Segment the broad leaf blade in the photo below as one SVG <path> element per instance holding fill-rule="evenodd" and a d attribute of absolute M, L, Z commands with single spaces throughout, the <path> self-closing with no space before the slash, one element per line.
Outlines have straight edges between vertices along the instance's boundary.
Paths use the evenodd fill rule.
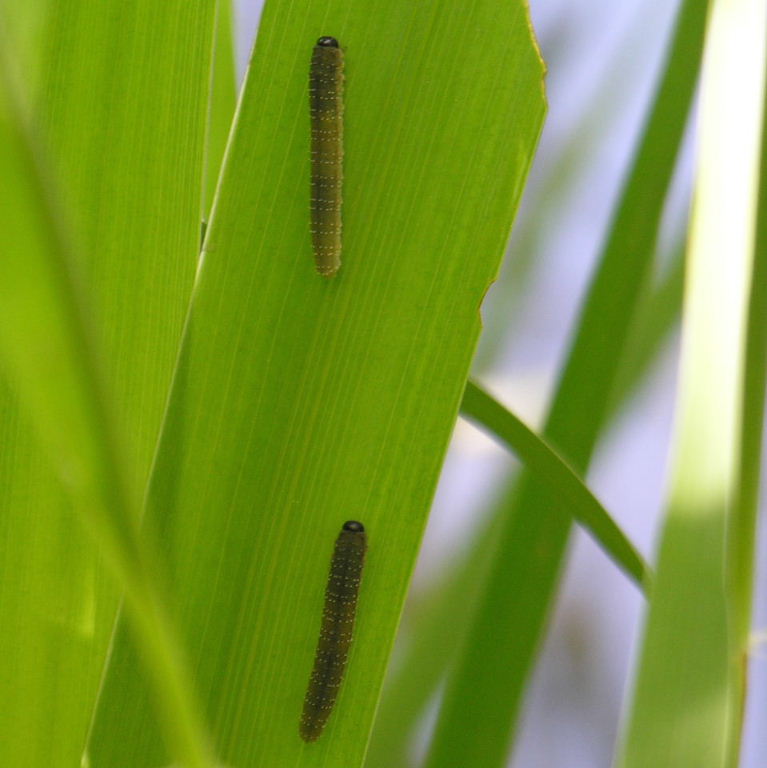
<path fill-rule="evenodd" d="M 232 765 L 358 765 L 362 760 L 383 674 L 419 542 L 479 331 L 478 307 L 498 265 L 541 126 L 543 112 L 542 71 L 523 3 L 426 6 L 398 0 L 385 6 L 374 2 L 273 2 L 266 7 L 206 242 L 204 257 L 151 489 L 149 514 L 163 526 L 179 608 L 223 759 Z M 345 47 L 347 81 L 343 267 L 330 282 L 315 273 L 309 239 L 308 63 L 317 37 L 333 33 Z M 369 554 L 360 596 L 358 625 L 347 676 L 327 730 L 317 743 L 305 746 L 298 737 L 298 719 L 311 665 L 332 542 L 347 518 L 363 520 L 369 533 Z M 123 724 L 144 741 L 148 766 L 162 762 L 149 722 L 142 731 L 142 693 L 125 636 L 119 636 L 101 702 L 104 712 L 123 712 Z M 97 720 L 93 755 L 95 768 L 120 765 L 115 724 Z"/>

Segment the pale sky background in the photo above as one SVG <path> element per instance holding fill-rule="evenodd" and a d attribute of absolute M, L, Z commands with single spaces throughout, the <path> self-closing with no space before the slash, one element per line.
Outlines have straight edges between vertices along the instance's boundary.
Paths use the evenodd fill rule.
<path fill-rule="evenodd" d="M 661 0 L 529 0 L 534 24 L 548 68 L 547 86 L 550 111 L 514 231 L 534 233 L 535 263 L 522 297 L 492 289 L 483 310 L 486 328 L 491 329 L 498 317 L 515 332 L 497 346 L 482 340 L 479 361 L 486 363 L 495 348 L 494 362 L 475 371 L 494 394 L 531 424 L 539 423 L 620 185 L 649 100 L 678 3 Z M 622 705 L 639 634 L 642 602 L 636 590 L 584 534 L 576 532 L 556 610 L 531 688 L 516 748 L 508 763 L 511 768 L 610 768 Z M 588 477 L 589 485 L 651 561 L 654 557 L 654 536 L 662 507 L 675 389 L 677 342 L 675 338 L 635 399 L 600 446 Z M 446 554 L 454 549 L 515 463 L 508 454 L 468 424 L 459 421 L 434 504 L 413 588 L 429 583 Z M 754 724 L 767 722 L 767 643 L 755 654 L 742 768 L 764 768 L 767 764 L 767 729 Z M 261 0 L 240 0 L 237 20 L 238 68 L 242 77 L 258 21 Z M 670 241 L 688 204 L 692 153 L 690 136 L 674 187 L 674 203 L 667 222 Z M 549 175 L 569 150 L 575 159 L 552 198 Z M 765 576 L 762 568 L 755 622 L 757 629 L 767 627 Z M 515 237 L 503 269 L 515 269 Z M 760 535 L 760 563 L 767 557 L 767 535 Z M 546 226 L 531 226 L 537 215 Z"/>

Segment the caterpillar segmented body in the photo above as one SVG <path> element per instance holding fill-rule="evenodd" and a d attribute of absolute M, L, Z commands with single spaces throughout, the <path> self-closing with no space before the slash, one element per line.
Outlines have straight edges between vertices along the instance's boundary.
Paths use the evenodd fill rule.
<path fill-rule="evenodd" d="M 336 541 L 331 563 L 320 632 L 315 654 L 314 664 L 305 696 L 299 730 L 301 738 L 308 742 L 314 741 L 321 735 L 336 700 L 347 662 L 348 653 L 352 639 L 357 599 L 367 543 L 364 526 L 356 521 L 346 521 Z"/>
<path fill-rule="evenodd" d="M 332 37 L 320 37 L 314 47 L 311 62 L 309 83 L 311 126 L 311 232 L 316 267 L 319 274 L 328 277 L 335 275 L 341 265 L 341 220 L 343 165 L 343 105 L 344 57 L 337 40 Z"/>

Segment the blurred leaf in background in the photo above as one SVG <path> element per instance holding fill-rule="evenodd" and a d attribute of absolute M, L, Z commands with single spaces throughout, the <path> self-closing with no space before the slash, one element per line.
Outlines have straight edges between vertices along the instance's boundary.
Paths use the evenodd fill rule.
<path fill-rule="evenodd" d="M 141 499 L 169 385 L 197 259 L 202 166 L 213 5 L 142 1 L 121 5 L 68 0 L 53 7 L 41 3 L 3 5 L 0 21 L 4 26 L 4 78 L 15 83 L 20 97 L 16 124 L 24 133 L 18 145 L 31 147 L 40 186 L 30 204 L 51 203 L 36 222 L 21 215 L 27 199 L 12 190 L 2 213 L 20 236 L 9 241 L 5 264 L 25 266 L 30 279 L 34 254 L 58 253 L 38 250 L 38 230 L 50 225 L 51 210 L 69 248 L 63 268 L 69 271 L 85 331 L 100 355 L 93 363 L 95 373 L 106 380 L 114 398 L 103 404 L 107 418 L 121 426 L 120 454 L 116 457 L 132 498 Z M 25 381 L 20 390 L 3 380 L 0 498 L 5 546 L 0 625 L 15 628 L 0 638 L 0 708 L 0 763 L 21 766 L 79 765 L 120 592 L 104 570 L 104 558 L 113 557 L 89 512 L 83 508 L 88 534 L 80 527 L 70 492 L 69 460 L 81 461 L 84 473 L 92 471 L 95 454 L 82 456 L 73 426 L 56 407 L 46 412 L 39 409 L 79 394 L 51 376 L 46 381 Z M 55 293 L 20 308 L 55 350 Z M 54 454 L 53 468 L 32 431 L 33 422 Z M 20 402 L 31 406 L 33 412 L 19 411 Z M 115 525 L 132 526 L 131 521 L 115 519 Z M 39 385 L 38 397 L 28 390 Z"/>
<path fill-rule="evenodd" d="M 743 712 L 743 661 L 747 650 L 752 596 L 755 507 L 738 511 L 740 462 L 759 463 L 759 440 L 749 439 L 752 455 L 741 455 L 742 433 L 762 432 L 764 384 L 764 355 L 761 329 L 753 325 L 761 344 L 747 343 L 747 318 L 755 251 L 763 111 L 765 92 L 767 9 L 763 2 L 714 0 L 708 24 L 698 120 L 700 131 L 697 153 L 696 184 L 687 257 L 679 393 L 669 491 L 658 554 L 658 577 L 648 612 L 625 739 L 619 764 L 628 768 L 687 765 L 737 768 Z M 743 408 L 744 376 L 760 378 L 762 392 L 753 394 L 754 413 Z M 762 309 L 761 288 L 753 296 Z M 728 546 L 728 538 L 749 544 Z"/>

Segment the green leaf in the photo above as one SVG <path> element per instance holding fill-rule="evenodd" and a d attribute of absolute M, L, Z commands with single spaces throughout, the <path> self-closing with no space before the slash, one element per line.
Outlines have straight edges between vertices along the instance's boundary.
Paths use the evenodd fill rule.
<path fill-rule="evenodd" d="M 382 678 L 426 518 L 479 331 L 478 306 L 495 275 L 542 124 L 542 64 L 532 43 L 525 4 L 483 0 L 468 7 L 454 0 L 436 7 L 408 2 L 274 2 L 266 5 L 217 196 L 150 492 L 149 515 L 160 527 L 172 571 L 174 596 L 222 759 L 235 766 L 361 764 Z M 307 78 L 312 45 L 323 33 L 337 36 L 345 50 L 347 79 L 343 267 L 332 281 L 315 273 L 309 237 L 309 128 Z M 338 703 L 321 740 L 306 746 L 298 737 L 298 720 L 312 662 L 330 553 L 340 526 L 348 518 L 363 520 L 369 534 L 369 553 L 361 588 L 355 641 Z M 122 734 L 130 733 L 142 765 L 158 765 L 164 759 L 146 710 L 129 641 L 117 636 L 91 742 L 94 768 L 121 766 Z"/>
<path fill-rule="evenodd" d="M 713 6 L 707 36 L 700 102 L 698 164 L 683 317 L 680 396 L 668 505 L 661 538 L 656 581 L 640 655 L 634 699 L 620 764 L 628 768 L 690 765 L 703 768 L 737 765 L 737 750 L 731 742 L 742 715 L 739 686 L 733 685 L 741 659 L 733 656 L 728 632 L 739 625 L 742 654 L 745 582 L 753 580 L 753 511 L 744 510 L 730 522 L 739 481 L 737 461 L 742 409 L 746 310 L 753 263 L 765 65 L 764 42 L 767 14 L 763 3 L 716 1 Z M 725 538 L 727 531 L 741 538 L 732 552 L 748 541 L 750 557 L 727 568 Z M 736 591 L 724 578 L 737 572 L 740 578 Z M 752 347 L 749 365 L 764 361 Z"/>
<path fill-rule="evenodd" d="M 211 76 L 211 83 L 206 140 L 203 219 L 206 220 L 210 212 L 234 112 L 236 99 L 236 87 L 232 13 L 231 0 L 217 0 L 216 33 Z"/>
<path fill-rule="evenodd" d="M 650 587 L 650 574 L 644 559 L 583 482 L 561 457 L 518 418 L 472 382 L 468 382 L 461 408 L 463 415 L 491 432 L 496 439 L 508 446 L 537 478 L 548 485 L 552 493 L 558 497 L 568 513 L 585 528 L 618 566 L 643 589 Z"/>
<path fill-rule="evenodd" d="M 412 743 L 427 706 L 436 694 L 443 679 L 445 669 L 449 668 L 465 637 L 468 622 L 465 612 L 456 611 L 456 606 L 469 606 L 478 599 L 487 570 L 488 552 L 492 546 L 498 526 L 489 526 L 483 520 L 473 537 L 482 544 L 462 553 L 460 559 L 451 559 L 446 571 L 438 581 L 423 591 L 409 594 L 402 631 L 398 634 L 397 643 L 405 646 L 405 653 L 398 659 L 395 647 L 394 662 L 388 669 L 364 768 L 389 768 L 393 766 L 408 766 L 412 761 Z"/>
<path fill-rule="evenodd" d="M 636 317 L 631 329 L 609 404 L 609 413 L 617 413 L 645 380 L 664 345 L 669 342 L 673 330 L 677 328 L 681 312 L 685 266 L 684 249 L 685 241 L 676 243 L 670 256 L 671 262 L 649 293 L 641 302 L 637 309 Z"/>
<path fill-rule="evenodd" d="M 638 305 L 650 277 L 655 239 L 697 76 L 707 2 L 703 0 L 687 0 L 682 6 L 662 79 L 595 276 L 593 280 L 544 431 L 545 438 L 580 472 L 584 474 L 605 419 L 624 346 Z M 463 768 L 468 765 L 501 766 L 506 762 L 525 685 L 533 665 L 560 570 L 571 522 L 546 485 L 525 474 L 496 512 L 505 520 L 488 581 L 458 664 L 450 678 L 426 765 L 430 768 Z"/>
<path fill-rule="evenodd" d="M 0 263 L 0 360 L 67 487 L 72 505 L 100 546 L 102 555 L 125 591 L 126 606 L 152 677 L 173 752 L 194 768 L 204 768 L 210 764 L 205 753 L 204 733 L 196 713 L 177 647 L 159 595 L 151 550 L 139 537 L 138 507 L 128 486 L 105 392 L 97 368 L 96 355 L 86 332 L 82 302 L 71 276 L 73 259 L 51 188 L 47 188 L 40 155 L 33 143 L 8 61 L 0 58 L 0 166 L 11 183 L 0 200 L 1 224 L 6 235 L 10 255 Z M 22 741 L 16 751 L 40 749 L 33 741 L 29 747 Z M 76 623 L 59 627 L 62 632 L 77 630 Z M 10 587 L 24 585 L 18 579 Z"/>
<path fill-rule="evenodd" d="M 3 559 L 0 625 L 15 628 L 0 638 L 0 676 L 4 685 L 0 708 L 0 764 L 70 768 L 80 762 L 120 594 L 103 566 L 125 575 L 137 509 L 157 437 L 195 268 L 198 248 L 205 96 L 207 92 L 212 6 L 142 1 L 119 6 L 68 0 L 41 17 L 42 4 L 6 4 L 1 14 L 28 49 L 3 43 L 4 66 L 21 73 L 10 119 L 17 133 L 9 163 L 29 162 L 3 174 L 3 187 L 12 200 L 2 210 L 9 243 L 3 268 L 17 270 L 2 286 L 14 299 L 3 308 L 16 337 L 7 337 L 4 356 L 12 381 L 0 383 L 3 440 L 0 446 L 0 503 L 6 555 Z M 124 505 L 109 500 L 112 471 L 126 480 Z M 113 432 L 116 446 L 111 467 L 103 463 Z M 84 534 L 72 509 L 81 512 L 90 537 Z M 103 492 L 107 497 L 91 504 L 86 497 Z"/>
<path fill-rule="evenodd" d="M 3 764 L 67 766 L 79 762 L 115 604 L 114 589 L 99 583 L 94 549 L 72 514 L 73 503 L 84 509 L 100 478 L 100 402 L 90 402 L 87 377 L 83 381 L 83 369 L 93 367 L 80 339 L 71 336 L 78 319 L 70 300 L 64 253 L 65 236 L 44 188 L 40 165 L 10 69 L 8 41 L 0 25 L 0 201 L 0 225 L 4 233 L 5 255 L 0 261 L 0 364 L 3 376 L 0 380 L 0 516 L 5 555 L 0 560 L 0 620 L 7 631 L 0 633 L 0 677 L 3 681 L 3 695 L 0 699 L 0 760 Z M 55 475 L 49 457 L 68 487 L 69 497 Z"/>
<path fill-rule="evenodd" d="M 736 716 L 731 718 L 731 765 L 737 765 L 742 732 L 747 688 L 748 658 L 751 647 L 752 608 L 756 573 L 755 548 L 759 504 L 760 472 L 762 461 L 762 438 L 765 410 L 765 390 L 767 386 L 767 325 L 763 322 L 767 312 L 767 92 L 763 114 L 760 179 L 754 246 L 753 270 L 748 308 L 742 405 L 740 423 L 738 477 L 736 483 L 736 493 L 728 529 L 728 547 L 727 574 L 732 621 L 731 625 L 732 659 L 734 664 L 732 701 Z"/>
<path fill-rule="evenodd" d="M 106 374 L 118 397 L 121 421 L 130 437 L 128 458 L 134 487 L 143 492 L 157 438 L 197 262 L 202 193 L 201 186 L 207 98 L 210 86 L 210 66 L 214 2 L 190 4 L 180 0 L 160 3 L 142 0 L 112 8 L 71 0 L 56 15 L 51 27 L 50 60 L 40 115 L 56 170 L 66 185 L 66 195 L 84 256 L 82 271 L 93 304 L 95 336 L 105 351 Z"/>
<path fill-rule="evenodd" d="M 36 94 L 40 84 L 41 65 L 44 60 L 42 38 L 46 26 L 45 21 L 51 12 L 51 0 L 28 0 L 22 3 L 5 3 L 0 6 L 0 22 L 4 29 L 3 33 L 8 51 L 18 63 L 18 71 L 24 73 L 24 87 L 31 94 Z"/>

